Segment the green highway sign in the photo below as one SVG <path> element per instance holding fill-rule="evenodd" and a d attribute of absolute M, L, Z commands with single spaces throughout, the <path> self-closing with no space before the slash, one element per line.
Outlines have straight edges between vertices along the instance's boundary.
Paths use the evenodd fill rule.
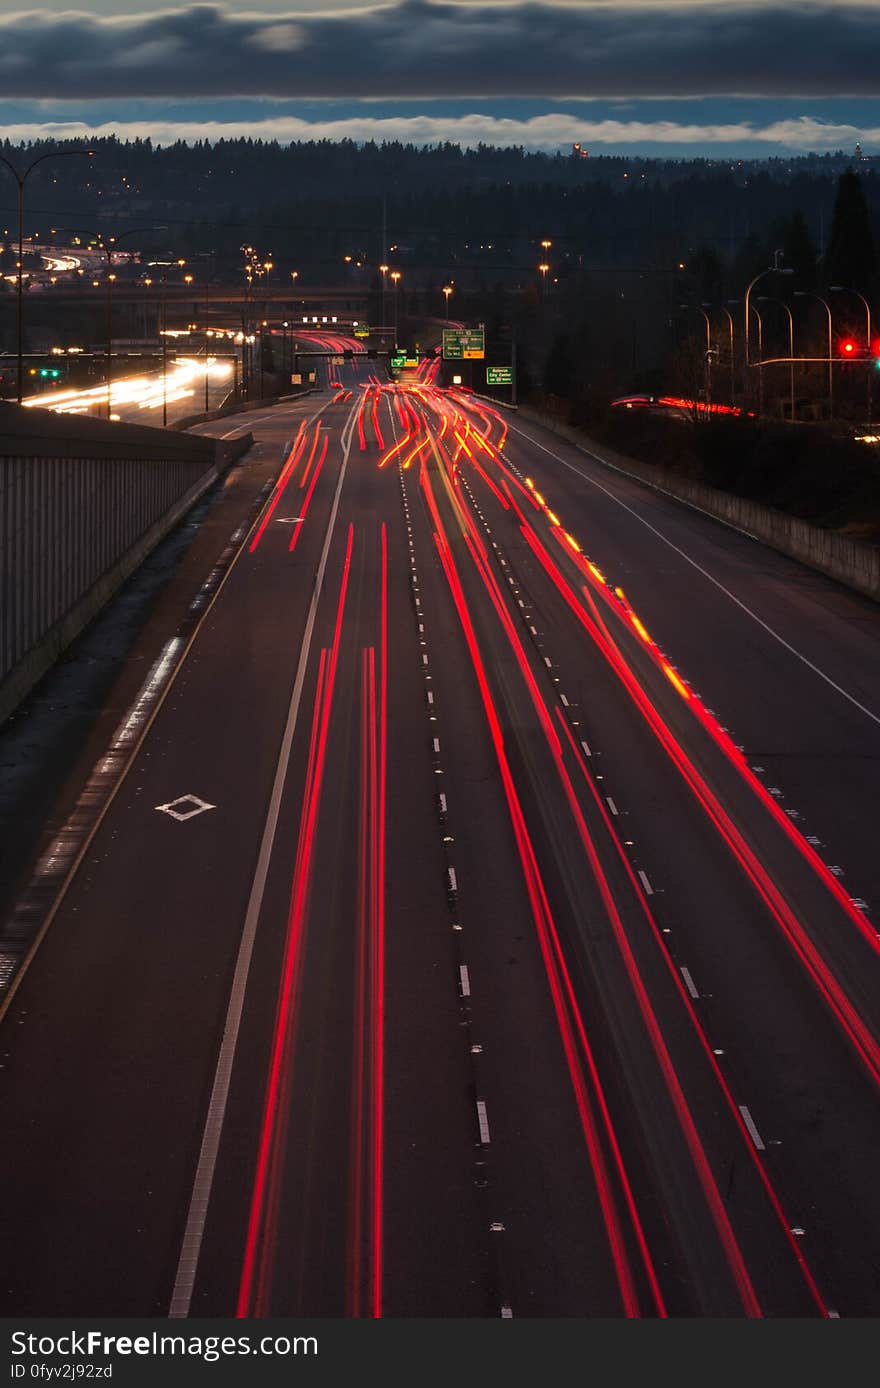
<path fill-rule="evenodd" d="M 403 354 L 392 356 L 390 360 L 391 367 L 395 369 L 403 369 L 407 364 L 407 357 Z"/>
<path fill-rule="evenodd" d="M 442 357 L 446 360 L 479 359 L 485 358 L 485 333 L 484 326 L 474 329 L 443 329 Z"/>
<path fill-rule="evenodd" d="M 486 380 L 488 385 L 513 385 L 513 369 L 508 366 L 486 367 Z"/>

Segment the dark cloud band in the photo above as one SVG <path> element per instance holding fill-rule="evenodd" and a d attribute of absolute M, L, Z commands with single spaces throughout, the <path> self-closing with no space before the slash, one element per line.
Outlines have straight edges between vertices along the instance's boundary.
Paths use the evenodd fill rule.
<path fill-rule="evenodd" d="M 60 99 L 226 97 L 322 98 L 543 97 L 597 98 L 731 96 L 870 97 L 880 95 L 880 7 L 872 3 L 768 3 L 705 0 L 701 3 L 450 4 L 405 0 L 399 4 L 347 14 L 242 16 L 219 6 L 199 5 L 146 17 L 105 19 L 73 12 L 16 14 L 0 20 L 0 88 L 7 99 Z"/>

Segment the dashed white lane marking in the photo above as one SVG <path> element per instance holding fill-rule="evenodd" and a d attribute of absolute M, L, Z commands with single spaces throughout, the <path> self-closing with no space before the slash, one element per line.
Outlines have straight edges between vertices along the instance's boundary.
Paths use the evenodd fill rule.
<path fill-rule="evenodd" d="M 612 815 L 618 816 L 619 812 L 614 801 L 612 797 L 608 796 L 606 800 Z"/>
<path fill-rule="evenodd" d="M 422 654 L 422 662 L 425 666 L 429 664 L 429 659 L 427 654 Z"/>
<path fill-rule="evenodd" d="M 537 636 L 537 632 L 536 628 L 532 625 L 530 625 L 529 627 L 530 633 L 536 636 Z"/>
<path fill-rule="evenodd" d="M 789 642 L 707 570 L 637 512 L 594 478 L 537 441 L 521 430 L 511 425 L 511 429 L 526 439 L 602 492 L 644 526 L 700 573 L 781 645 L 845 699 L 874 722 L 880 726 L 880 717 L 864 705 Z M 604 466 L 613 466 L 584 447 L 584 452 Z"/>
<path fill-rule="evenodd" d="M 433 740 L 433 749 L 435 753 L 440 753 L 440 744 L 439 739 L 435 737 Z"/>
<path fill-rule="evenodd" d="M 692 999 L 698 999 L 700 996 L 692 977 L 687 967 L 682 966 L 680 971 L 688 991 Z"/>
<path fill-rule="evenodd" d="M 512 1319 L 513 1315 L 512 1308 L 506 1304 L 501 1307 L 501 1319 Z M 829 1311 L 829 1317 L 831 1314 Z"/>
<path fill-rule="evenodd" d="M 486 1104 L 485 1100 L 476 1100 L 476 1106 L 481 1144 L 486 1145 L 490 1144 L 490 1135 L 487 1115 Z"/>
<path fill-rule="evenodd" d="M 439 798 L 440 807 L 441 811 L 444 815 L 447 813 L 447 802 L 446 797 L 444 793 L 440 793 Z"/>
<path fill-rule="evenodd" d="M 584 753 L 587 758 L 592 756 L 591 750 L 588 744 L 585 740 L 581 739 L 581 746 Z"/>
<path fill-rule="evenodd" d="M 544 661 L 547 668 L 552 668 L 552 663 L 549 658 L 545 656 Z"/>
<path fill-rule="evenodd" d="M 454 868 L 450 866 L 447 870 L 450 888 L 453 892 L 457 892 L 457 876 Z"/>
<path fill-rule="evenodd" d="M 427 697 L 427 702 L 432 705 L 434 702 L 433 692 L 428 690 Z"/>
<path fill-rule="evenodd" d="M 470 997 L 471 993 L 468 966 L 463 964 L 459 966 L 460 981 L 460 985 L 462 997 Z"/>
<path fill-rule="evenodd" d="M 765 1150 L 765 1145 L 758 1131 L 753 1119 L 747 1106 L 743 1105 L 739 1105 L 739 1110 L 751 1138 L 757 1150 L 761 1151 Z"/>
<path fill-rule="evenodd" d="M 218 1057 L 168 1314 L 170 1318 L 188 1318 L 190 1309 L 225 1116 L 252 954 L 272 855 L 314 629 L 350 453 L 356 413 L 352 410 L 342 435 L 343 455 L 311 598 L 287 718 L 278 755 L 272 789 L 242 931 Z"/>
<path fill-rule="evenodd" d="M 653 889 L 647 875 L 643 870 L 639 870 L 638 875 L 647 894 L 649 895 L 653 895 Z"/>
<path fill-rule="evenodd" d="M 569 701 L 565 694 L 561 692 L 560 697 L 563 704 L 567 707 L 569 707 Z"/>

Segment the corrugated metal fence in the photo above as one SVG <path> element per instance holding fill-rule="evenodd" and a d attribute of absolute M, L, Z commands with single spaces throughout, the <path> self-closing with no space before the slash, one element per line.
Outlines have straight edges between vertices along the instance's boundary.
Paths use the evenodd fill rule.
<path fill-rule="evenodd" d="M 206 469 L 203 461 L 157 463 L 137 459 L 41 458 L 0 458 L 0 681 L 5 677 L 23 655 L 71 609 L 79 598 L 96 582 L 200 479 Z"/>
<path fill-rule="evenodd" d="M 71 419 L 0 409 L 0 719 L 3 715 L 4 685 L 36 649 L 48 644 L 30 675 L 39 676 L 142 556 L 144 541 L 158 539 L 165 520 L 170 525 L 218 474 L 216 441 L 140 427 Z M 23 687 L 34 682 L 29 677 L 14 680 Z"/>

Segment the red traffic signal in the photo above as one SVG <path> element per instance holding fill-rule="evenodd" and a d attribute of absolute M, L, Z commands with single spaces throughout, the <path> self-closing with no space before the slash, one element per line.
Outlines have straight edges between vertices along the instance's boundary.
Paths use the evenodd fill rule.
<path fill-rule="evenodd" d="M 840 354 L 845 357 L 851 357 L 856 355 L 857 351 L 857 343 L 852 339 L 848 338 L 841 341 L 839 345 Z"/>

